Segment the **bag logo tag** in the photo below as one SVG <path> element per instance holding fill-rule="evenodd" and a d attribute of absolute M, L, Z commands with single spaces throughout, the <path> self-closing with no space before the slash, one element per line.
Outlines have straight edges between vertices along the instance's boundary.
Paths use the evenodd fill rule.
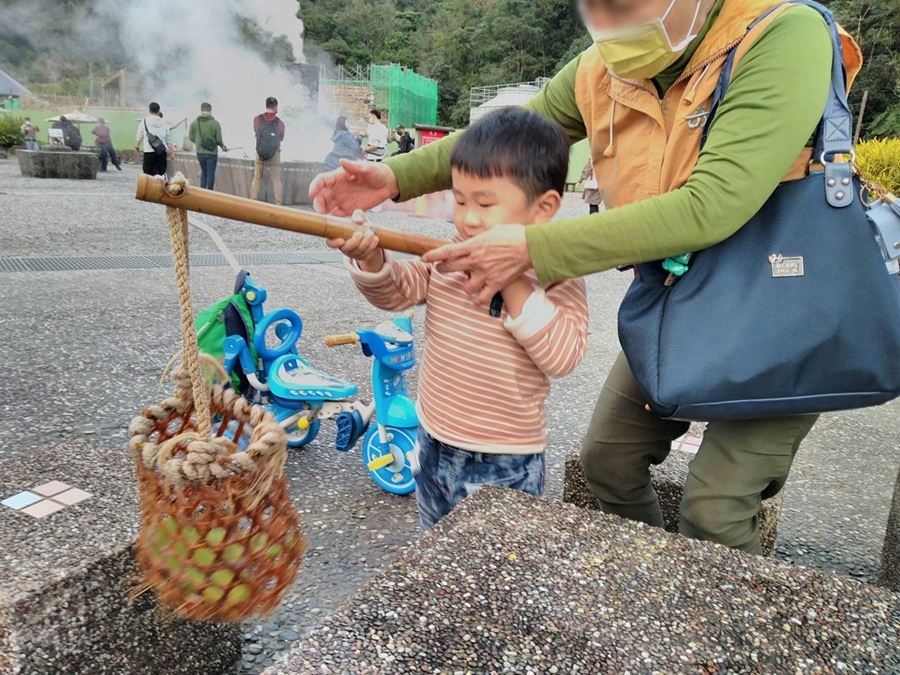
<path fill-rule="evenodd" d="M 794 277 L 799 277 L 804 276 L 804 261 L 802 256 L 786 257 L 780 254 L 772 254 L 767 258 L 771 265 L 773 278 Z"/>

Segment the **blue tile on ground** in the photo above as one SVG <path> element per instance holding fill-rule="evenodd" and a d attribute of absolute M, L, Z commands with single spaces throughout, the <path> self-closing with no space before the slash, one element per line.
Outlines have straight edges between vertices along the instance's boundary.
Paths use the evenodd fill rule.
<path fill-rule="evenodd" d="M 13 509 L 18 510 L 40 501 L 42 497 L 31 492 L 25 491 L 7 498 L 0 503 L 4 506 L 9 507 Z"/>

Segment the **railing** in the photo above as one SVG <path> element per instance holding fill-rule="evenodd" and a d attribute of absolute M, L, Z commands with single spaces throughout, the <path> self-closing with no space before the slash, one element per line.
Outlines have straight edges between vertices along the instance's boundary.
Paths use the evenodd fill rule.
<path fill-rule="evenodd" d="M 495 98 L 502 93 L 508 91 L 515 91 L 519 92 L 533 89 L 535 93 L 539 92 L 551 79 L 542 77 L 532 81 L 472 87 L 470 91 L 470 108 L 475 108 Z"/>

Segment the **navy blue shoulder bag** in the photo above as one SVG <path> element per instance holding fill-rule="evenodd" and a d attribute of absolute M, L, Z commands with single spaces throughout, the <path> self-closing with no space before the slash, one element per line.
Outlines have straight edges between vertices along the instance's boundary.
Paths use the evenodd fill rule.
<path fill-rule="evenodd" d="M 643 264 L 619 311 L 619 337 L 630 367 L 653 413 L 661 417 L 688 420 L 742 419 L 815 413 L 877 405 L 900 396 L 900 277 L 896 271 L 900 252 L 900 205 L 889 196 L 869 204 L 850 163 L 840 161 L 839 155 L 851 155 L 852 116 L 847 102 L 841 42 L 831 11 L 814 2 L 796 1 L 820 11 L 830 28 L 834 49 L 831 89 L 816 141 L 815 155 L 824 167 L 799 180 L 781 184 L 757 214 L 729 239 L 693 255 L 689 270 L 671 286 L 661 262 Z M 703 140 L 728 85 L 735 51 L 730 53 L 717 85 Z"/>

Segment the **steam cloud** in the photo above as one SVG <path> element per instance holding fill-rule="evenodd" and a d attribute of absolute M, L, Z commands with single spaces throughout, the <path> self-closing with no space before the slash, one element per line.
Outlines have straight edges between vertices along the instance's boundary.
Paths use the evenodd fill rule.
<path fill-rule="evenodd" d="M 194 119 L 203 100 L 213 104 L 213 114 L 222 124 L 225 143 L 230 147 L 243 147 L 251 157 L 255 143 L 252 125 L 254 117 L 264 111 L 265 97 L 274 96 L 280 101 L 280 114 L 287 126 L 282 158 L 320 161 L 330 149 L 331 121 L 320 119 L 310 95 L 279 63 L 268 63 L 241 42 L 238 19 L 250 19 L 266 31 L 288 38 L 297 60 L 303 60 L 302 22 L 296 17 L 300 1 L 294 0 L 96 0 L 90 11 L 80 12 L 72 26 L 72 37 L 66 42 L 66 50 L 91 61 L 101 58 L 105 45 L 109 54 L 122 55 L 133 65 L 128 68 L 156 83 L 147 94 L 162 105 L 167 120 L 173 123 L 182 118 Z M 0 12 L 0 23 L 6 24 L 5 33 L 21 26 L 17 34 L 41 50 L 41 16 L 48 22 L 55 13 L 40 0 L 14 1 Z"/>

